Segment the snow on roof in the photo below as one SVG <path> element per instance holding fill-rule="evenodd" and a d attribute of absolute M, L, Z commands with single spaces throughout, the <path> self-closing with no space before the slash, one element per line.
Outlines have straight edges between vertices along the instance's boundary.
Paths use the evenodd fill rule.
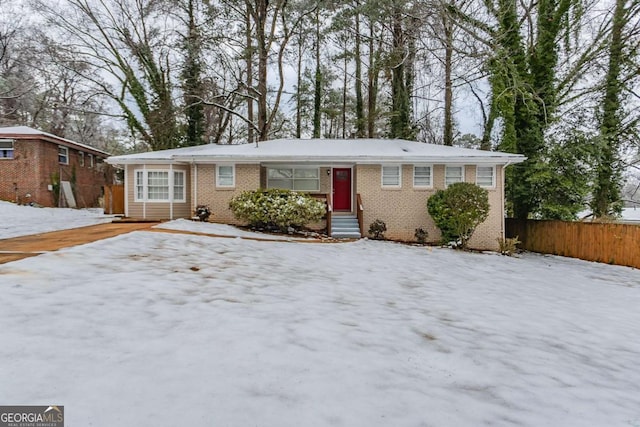
<path fill-rule="evenodd" d="M 113 164 L 126 164 L 150 162 L 238 162 L 258 163 L 263 161 L 282 162 L 351 162 L 360 163 L 401 162 L 405 161 L 418 162 L 462 163 L 467 162 L 494 164 L 519 163 L 525 160 L 524 156 L 516 154 L 454 147 L 403 140 L 371 139 L 354 139 L 346 140 L 324 139 L 279 139 L 260 142 L 257 147 L 253 144 L 222 145 L 212 144 L 128 155 L 110 157 L 107 162 Z"/>
<path fill-rule="evenodd" d="M 0 127 L 0 138 L 16 138 L 37 136 L 54 139 L 63 143 L 79 147 L 108 156 L 110 155 L 110 153 L 100 150 L 94 147 L 67 139 L 26 126 L 15 126 L 13 127 Z"/>

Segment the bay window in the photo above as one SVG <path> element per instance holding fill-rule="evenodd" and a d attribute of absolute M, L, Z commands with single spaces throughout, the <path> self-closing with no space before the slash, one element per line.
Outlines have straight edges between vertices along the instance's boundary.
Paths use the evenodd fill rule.
<path fill-rule="evenodd" d="M 173 171 L 172 175 L 169 170 L 135 170 L 135 202 L 142 202 L 146 201 L 153 202 L 166 202 L 171 200 L 181 202 L 185 201 L 185 171 Z"/>

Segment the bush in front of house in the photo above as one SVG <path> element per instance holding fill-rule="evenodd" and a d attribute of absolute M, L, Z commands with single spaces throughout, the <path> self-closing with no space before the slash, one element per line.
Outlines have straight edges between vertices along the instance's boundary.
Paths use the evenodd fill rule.
<path fill-rule="evenodd" d="M 422 245 L 425 244 L 428 237 L 428 232 L 422 228 L 416 228 L 415 231 L 414 235 L 416 239 L 417 243 Z"/>
<path fill-rule="evenodd" d="M 465 249 L 477 226 L 487 219 L 489 212 L 488 191 L 472 183 L 461 182 L 450 185 L 446 190 L 440 190 L 428 199 L 427 204 L 428 212 L 441 232 L 443 243 L 449 243 L 454 242 L 454 246 Z"/>
<path fill-rule="evenodd" d="M 297 228 L 321 220 L 326 213 L 325 203 L 303 193 L 298 193 L 290 190 L 276 189 L 260 190 L 246 191 L 232 198 L 229 205 L 235 217 L 248 222 L 251 227 L 272 230 L 287 231 L 289 227 Z"/>
<path fill-rule="evenodd" d="M 517 245 L 521 243 L 518 239 L 518 236 L 512 238 L 497 238 L 498 243 L 500 252 L 502 255 L 511 256 L 518 251 Z"/>
<path fill-rule="evenodd" d="M 384 240 L 385 237 L 384 234 L 387 230 L 386 223 L 380 219 L 376 219 L 373 223 L 371 223 L 368 231 L 369 235 L 371 235 L 373 239 L 378 240 Z"/>

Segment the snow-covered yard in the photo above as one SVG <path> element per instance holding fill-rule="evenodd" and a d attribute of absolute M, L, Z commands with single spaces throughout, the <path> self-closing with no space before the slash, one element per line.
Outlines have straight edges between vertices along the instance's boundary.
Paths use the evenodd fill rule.
<path fill-rule="evenodd" d="M 28 206 L 22 206 L 0 200 L 0 239 L 4 239 L 26 235 L 74 228 L 113 221 L 113 216 L 104 215 L 102 209 L 78 209 L 56 208 L 40 208 Z"/>
<path fill-rule="evenodd" d="M 571 426 L 640 426 L 640 309 L 640 272 L 634 269 L 530 254 L 517 259 L 371 241 L 337 244 L 256 241 L 148 232 L 135 233 L 0 266 L 0 401 L 4 404 L 64 404 L 68 426 L 477 426 L 482 425 Z"/>

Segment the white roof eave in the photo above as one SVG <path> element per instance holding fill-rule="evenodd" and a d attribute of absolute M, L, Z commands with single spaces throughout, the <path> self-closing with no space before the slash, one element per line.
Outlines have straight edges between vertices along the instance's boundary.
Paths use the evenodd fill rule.
<path fill-rule="evenodd" d="M 229 155 L 193 156 L 185 155 L 183 156 L 177 155 L 172 158 L 177 161 L 187 163 L 221 163 L 219 162 L 231 163 L 254 164 L 271 162 L 304 163 L 344 163 L 367 164 L 396 163 L 410 164 L 415 163 L 460 164 L 511 164 L 523 162 L 526 158 L 520 155 L 506 156 L 467 156 L 463 157 L 457 156 L 335 156 L 302 157 L 298 156 L 247 156 Z M 133 163 L 139 163 L 138 159 Z"/>
<path fill-rule="evenodd" d="M 119 165 L 142 164 L 182 164 L 185 162 L 172 159 L 144 158 L 124 159 L 114 157 L 110 157 L 105 160 L 106 163 L 113 165 Z"/>

